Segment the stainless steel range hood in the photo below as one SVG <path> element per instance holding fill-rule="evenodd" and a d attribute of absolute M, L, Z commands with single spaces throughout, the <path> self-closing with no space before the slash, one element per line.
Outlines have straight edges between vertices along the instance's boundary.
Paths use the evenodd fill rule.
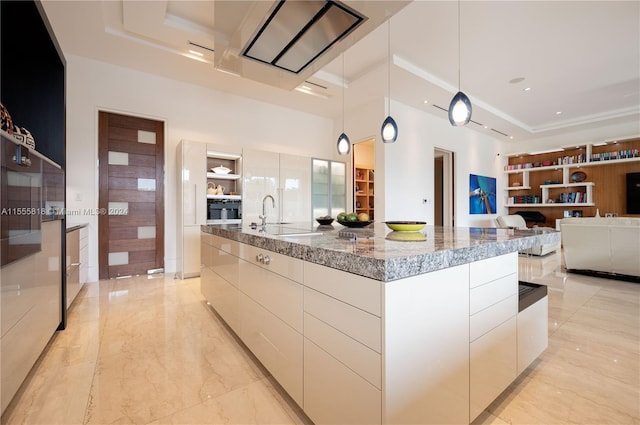
<path fill-rule="evenodd" d="M 215 65 L 218 69 L 290 90 L 296 87 L 309 77 L 406 5 L 410 1 L 366 1 L 300 0 L 258 1 L 223 1 L 215 1 Z"/>

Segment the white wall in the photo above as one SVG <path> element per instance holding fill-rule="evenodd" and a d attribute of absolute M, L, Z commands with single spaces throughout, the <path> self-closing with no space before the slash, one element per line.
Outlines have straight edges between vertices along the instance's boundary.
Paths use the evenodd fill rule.
<path fill-rule="evenodd" d="M 98 111 L 103 110 L 165 121 L 165 272 L 175 272 L 176 252 L 176 147 L 181 138 L 237 147 L 247 147 L 331 159 L 335 158 L 335 138 L 332 121 L 312 115 L 205 88 L 67 54 L 67 210 L 72 213 L 98 207 L 98 172 L 97 163 L 98 141 Z M 78 214 L 66 216 L 68 224 L 89 222 L 89 281 L 96 281 L 98 277 L 98 216 Z M 279 133 L 286 128 L 286 138 Z"/>
<path fill-rule="evenodd" d="M 353 141 L 375 134 L 376 188 L 376 220 L 422 220 L 432 224 L 434 220 L 434 148 L 438 147 L 455 152 L 455 206 L 457 226 L 492 226 L 495 215 L 469 215 L 469 174 L 497 177 L 497 207 L 500 214 L 504 213 L 504 189 L 506 182 L 503 172 L 504 155 L 497 155 L 505 149 L 504 142 L 473 130 L 469 127 L 452 127 L 447 120 L 394 101 L 391 104 L 392 115 L 399 126 L 398 140 L 392 144 L 383 144 L 378 134 L 384 117 L 384 102 L 382 98 L 379 105 L 368 104 L 355 113 L 351 112 L 347 117 Z"/>

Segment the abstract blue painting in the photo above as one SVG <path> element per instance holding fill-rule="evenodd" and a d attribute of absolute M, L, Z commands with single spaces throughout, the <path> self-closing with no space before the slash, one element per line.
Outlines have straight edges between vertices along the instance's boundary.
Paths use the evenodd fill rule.
<path fill-rule="evenodd" d="M 470 174 L 469 189 L 469 208 L 470 214 L 493 214 L 497 212 L 496 199 L 496 178 Z"/>

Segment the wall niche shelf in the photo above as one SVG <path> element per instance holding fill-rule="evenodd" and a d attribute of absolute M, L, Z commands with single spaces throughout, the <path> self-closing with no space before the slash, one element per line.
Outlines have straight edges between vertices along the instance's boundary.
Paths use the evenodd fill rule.
<path fill-rule="evenodd" d="M 207 172 L 207 175 L 206 173 L 208 179 L 227 180 L 237 180 L 241 178 L 242 177 L 238 174 L 223 174 L 219 173 Z"/>
<path fill-rule="evenodd" d="M 563 217 L 563 209 L 583 208 L 582 212 L 586 217 L 595 215 L 597 206 L 601 213 L 615 213 L 626 216 L 625 174 L 640 170 L 640 138 L 606 144 L 588 145 L 566 148 L 562 151 L 536 154 L 509 155 L 504 171 L 507 181 L 505 189 L 505 206 L 511 214 L 520 209 L 539 209 L 545 216 L 548 224 Z M 583 172 L 586 177 L 575 173 Z"/>
<path fill-rule="evenodd" d="M 355 170 L 355 210 L 356 213 L 367 213 L 372 221 L 374 218 L 374 170 L 369 167 L 361 165 L 356 165 Z"/>

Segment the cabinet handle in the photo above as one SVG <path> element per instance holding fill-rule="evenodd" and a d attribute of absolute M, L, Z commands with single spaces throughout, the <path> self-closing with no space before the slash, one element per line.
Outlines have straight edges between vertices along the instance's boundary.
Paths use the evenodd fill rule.
<path fill-rule="evenodd" d="M 71 263 L 67 268 L 66 276 L 68 277 L 69 276 L 74 273 L 76 269 L 78 269 L 81 265 L 81 263 L 79 262 L 77 263 Z"/>
<path fill-rule="evenodd" d="M 264 257 L 263 263 L 267 265 L 270 264 L 271 260 L 271 258 L 267 255 L 265 256 Z"/>
<path fill-rule="evenodd" d="M 256 261 L 262 263 L 264 263 L 264 258 L 263 254 L 258 254 L 256 257 Z"/>

